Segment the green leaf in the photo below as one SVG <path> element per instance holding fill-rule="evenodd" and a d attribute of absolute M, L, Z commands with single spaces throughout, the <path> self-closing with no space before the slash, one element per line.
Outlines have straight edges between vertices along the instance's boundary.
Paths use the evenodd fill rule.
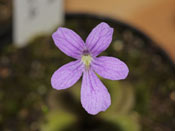
<path fill-rule="evenodd" d="M 67 112 L 61 111 L 53 111 L 47 115 L 46 122 L 43 122 L 41 125 L 41 131 L 60 131 L 67 127 L 68 126 L 76 121 L 76 117 L 74 115 Z"/>

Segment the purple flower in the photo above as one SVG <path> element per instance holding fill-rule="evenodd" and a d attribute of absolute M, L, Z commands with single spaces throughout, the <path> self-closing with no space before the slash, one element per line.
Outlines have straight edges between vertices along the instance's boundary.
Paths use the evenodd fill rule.
<path fill-rule="evenodd" d="M 54 72 L 53 77 L 52 75 L 51 81 L 52 87 L 58 90 L 69 88 L 77 82 L 83 74 L 81 92 L 81 103 L 84 109 L 90 114 L 94 115 L 100 112 L 100 111 L 104 111 L 110 106 L 111 102 L 110 94 L 104 85 L 95 74 L 96 73 L 104 78 L 112 80 L 118 80 L 125 79 L 127 76 L 129 71 L 127 65 L 119 59 L 113 57 L 103 56 L 97 57 L 100 53 L 107 49 L 110 44 L 112 40 L 113 30 L 107 23 L 102 22 L 93 29 L 87 38 L 85 43 L 74 31 L 69 29 L 60 27 L 56 32 L 54 32 L 52 36 L 55 43 L 58 48 L 67 55 L 76 59 L 75 61 L 69 63 L 64 65 Z"/>

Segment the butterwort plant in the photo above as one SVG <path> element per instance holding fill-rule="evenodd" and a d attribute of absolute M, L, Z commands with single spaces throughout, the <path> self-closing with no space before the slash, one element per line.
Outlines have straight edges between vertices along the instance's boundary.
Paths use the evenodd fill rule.
<path fill-rule="evenodd" d="M 102 77 L 106 79 L 115 80 L 121 80 L 127 77 L 129 71 L 127 65 L 119 59 L 114 57 L 104 56 L 97 57 L 99 54 L 108 48 L 112 40 L 113 30 L 107 23 L 103 22 L 95 27 L 88 36 L 85 42 L 81 39 L 81 37 L 73 31 L 67 28 L 59 27 L 56 32 L 53 33 L 52 37 L 56 46 L 63 52 L 67 55 L 71 57 L 76 59 L 76 60 L 64 65 L 54 72 L 51 78 L 51 84 L 53 88 L 59 90 L 68 88 L 75 84 L 80 78 L 82 75 L 81 96 L 81 103 L 84 109 L 90 114 L 95 115 L 102 111 L 105 111 L 111 104 L 111 100 L 109 92 L 105 86 L 96 75 L 96 73 Z"/>

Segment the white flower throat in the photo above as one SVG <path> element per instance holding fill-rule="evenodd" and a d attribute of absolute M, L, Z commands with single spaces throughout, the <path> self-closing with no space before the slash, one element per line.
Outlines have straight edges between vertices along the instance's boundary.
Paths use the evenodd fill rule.
<path fill-rule="evenodd" d="M 81 60 L 86 67 L 89 67 L 91 63 L 92 59 L 92 57 L 88 54 L 86 54 L 82 56 Z"/>

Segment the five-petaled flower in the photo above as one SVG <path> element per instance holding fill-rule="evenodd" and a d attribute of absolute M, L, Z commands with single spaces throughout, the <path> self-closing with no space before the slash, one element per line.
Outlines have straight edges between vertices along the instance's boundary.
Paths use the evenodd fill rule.
<path fill-rule="evenodd" d="M 112 40 L 113 30 L 107 23 L 102 22 L 93 29 L 87 38 L 85 42 L 73 31 L 69 29 L 61 27 L 55 32 L 54 32 L 52 36 L 55 43 L 58 48 L 67 55 L 76 59 L 76 60 L 65 65 L 64 65 L 54 72 L 51 79 L 51 83 L 52 87 L 58 90 L 68 88 L 75 84 L 80 78 L 83 73 L 81 92 L 81 103 L 84 109 L 90 114 L 94 115 L 100 112 L 100 111 L 104 111 L 110 106 L 111 102 L 110 94 L 106 88 L 96 75 L 95 73 L 99 74 L 101 77 L 112 80 L 118 80 L 125 79 L 127 76 L 129 71 L 127 65 L 119 59 L 113 57 L 103 56 L 97 57 L 101 52 L 107 49 L 110 44 Z"/>

